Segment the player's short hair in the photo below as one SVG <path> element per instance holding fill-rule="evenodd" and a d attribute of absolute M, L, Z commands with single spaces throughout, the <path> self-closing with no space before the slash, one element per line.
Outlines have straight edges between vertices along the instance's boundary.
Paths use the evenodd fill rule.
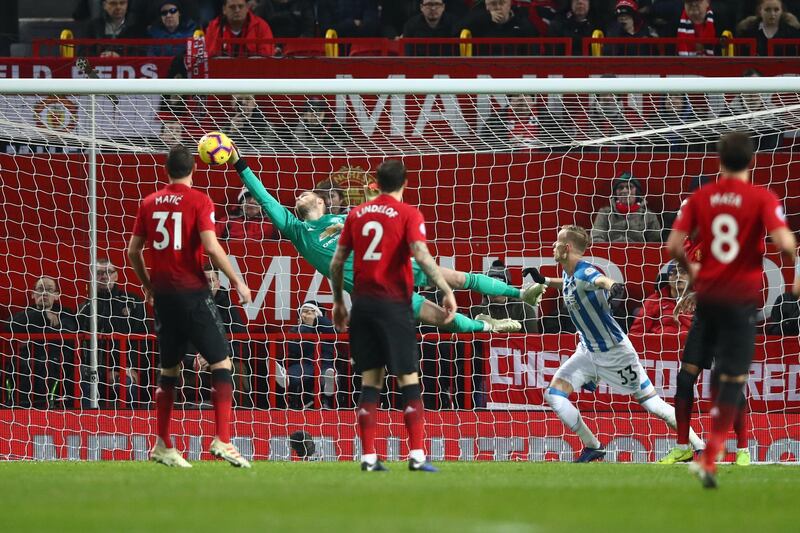
<path fill-rule="evenodd" d="M 587 231 L 583 227 L 576 225 L 565 225 L 561 227 L 561 231 L 565 231 L 566 233 L 565 237 L 566 241 L 573 245 L 580 253 L 584 252 L 590 243 L 590 238 Z"/>
<path fill-rule="evenodd" d="M 175 145 L 170 150 L 165 165 L 168 175 L 172 179 L 181 179 L 190 175 L 194 168 L 195 162 L 194 157 L 187 147 L 180 145 Z"/>
<path fill-rule="evenodd" d="M 754 147 L 750 137 L 746 132 L 737 131 L 728 133 L 722 136 L 718 142 L 717 147 L 721 165 L 729 172 L 741 172 L 749 167 L 754 155 Z"/>
<path fill-rule="evenodd" d="M 376 176 L 379 187 L 382 192 L 388 193 L 396 191 L 402 188 L 406 182 L 406 169 L 403 163 L 399 160 L 392 159 L 384 162 L 378 167 Z"/>

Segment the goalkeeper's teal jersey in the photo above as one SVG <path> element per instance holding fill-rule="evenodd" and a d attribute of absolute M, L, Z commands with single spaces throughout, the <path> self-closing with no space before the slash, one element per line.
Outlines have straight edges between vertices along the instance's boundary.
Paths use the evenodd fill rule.
<path fill-rule="evenodd" d="M 346 216 L 329 214 L 323 215 L 320 219 L 313 221 L 302 221 L 295 216 L 285 207 L 280 204 L 266 189 L 250 168 L 246 166 L 241 169 L 237 169 L 244 184 L 253 196 L 262 207 L 277 229 L 281 232 L 282 236 L 290 240 L 302 257 L 308 261 L 315 269 L 325 276 L 329 277 L 329 267 L 336 250 Z M 351 293 L 353 286 L 353 261 L 351 253 L 344 265 L 344 289 Z"/>

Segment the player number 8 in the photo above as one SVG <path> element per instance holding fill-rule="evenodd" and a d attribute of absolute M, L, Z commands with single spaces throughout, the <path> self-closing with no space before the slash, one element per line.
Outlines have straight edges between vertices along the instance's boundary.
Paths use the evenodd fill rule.
<path fill-rule="evenodd" d="M 711 244 L 711 251 L 715 258 L 722 263 L 726 264 L 730 263 L 737 257 L 740 247 L 737 239 L 739 228 L 736 220 L 731 214 L 719 214 L 713 220 L 711 226 L 712 233 L 714 238 Z"/>

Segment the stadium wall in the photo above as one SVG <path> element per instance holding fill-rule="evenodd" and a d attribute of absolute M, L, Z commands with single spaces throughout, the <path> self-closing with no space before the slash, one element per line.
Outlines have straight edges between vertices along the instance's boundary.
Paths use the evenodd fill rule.
<path fill-rule="evenodd" d="M 0 459 L 77 460 L 146 460 L 155 430 L 155 413 L 148 411 L 102 411 L 85 413 L 25 410 L 1 410 L 0 415 Z M 546 460 L 571 460 L 581 446 L 578 438 L 564 433 L 563 425 L 552 412 L 488 411 L 436 411 L 426 413 L 426 445 L 433 460 L 541 461 Z M 236 411 L 234 415 L 234 442 L 245 456 L 258 460 L 291 460 L 288 435 L 297 430 L 309 431 L 315 441 L 319 460 L 353 460 L 360 456 L 355 411 Z M 606 461 L 650 462 L 666 454 L 674 443 L 674 437 L 662 421 L 640 413 L 584 415 L 587 424 L 596 430 L 601 441 L 609 450 Z M 750 415 L 752 438 L 750 445 L 753 461 L 800 462 L 800 413 L 754 413 Z M 188 460 L 212 459 L 206 451 L 213 436 L 213 414 L 209 411 L 185 411 L 172 424 L 176 448 L 184 450 Z M 402 411 L 380 411 L 378 415 L 377 452 L 389 460 L 402 460 L 407 454 Z M 702 415 L 694 427 L 710 428 L 710 419 Z M 730 442 L 727 449 L 736 449 Z"/>

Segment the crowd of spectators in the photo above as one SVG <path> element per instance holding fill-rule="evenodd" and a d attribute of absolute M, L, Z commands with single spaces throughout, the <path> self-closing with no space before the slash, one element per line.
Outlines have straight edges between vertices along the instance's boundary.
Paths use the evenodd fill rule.
<path fill-rule="evenodd" d="M 602 51 L 607 55 L 627 54 L 648 55 L 662 54 L 713 55 L 721 53 L 717 40 L 726 29 L 737 37 L 756 39 L 758 55 L 767 55 L 769 39 L 800 39 L 800 23 L 796 17 L 800 4 L 797 0 L 369 0 L 128 0 L 77 0 L 72 16 L 80 25 L 75 37 L 98 39 L 182 39 L 192 36 L 197 28 L 205 31 L 207 49 L 210 56 L 272 56 L 283 52 L 283 40 L 300 37 L 324 37 L 328 30 L 335 30 L 339 38 L 450 38 L 460 36 L 463 30 L 469 30 L 473 38 L 510 38 L 555 37 L 571 39 L 573 55 L 586 53 L 583 40 L 598 30 L 608 37 L 645 39 L 653 37 L 677 38 L 678 44 L 669 49 L 637 43 L 607 44 Z M 103 55 L 141 54 L 144 49 L 148 55 L 175 55 L 180 45 L 155 44 L 142 49 L 102 44 L 93 51 Z M 558 47 L 482 45 L 473 50 L 475 54 L 511 54 L 563 53 Z M 406 46 L 406 53 L 413 55 L 451 55 L 458 51 L 456 46 L 415 44 Z M 797 45 L 779 45 L 773 55 L 797 55 Z"/>

